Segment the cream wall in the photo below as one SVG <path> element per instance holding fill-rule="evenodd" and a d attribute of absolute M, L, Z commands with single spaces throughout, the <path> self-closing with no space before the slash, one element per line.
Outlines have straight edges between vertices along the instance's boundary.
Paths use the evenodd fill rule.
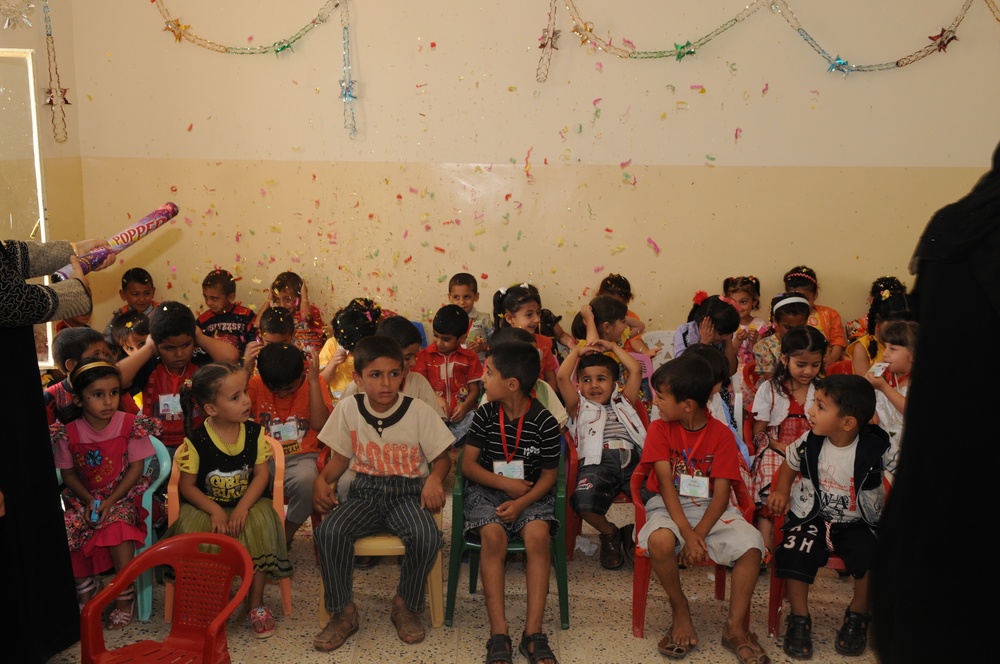
<path fill-rule="evenodd" d="M 46 153 L 50 206 L 69 218 L 82 200 L 82 235 L 111 234 L 169 199 L 181 206 L 178 219 L 122 256 L 124 265 L 94 279 L 98 323 L 117 304 L 117 277 L 126 266 L 144 265 L 156 278 L 159 296 L 200 304 L 200 278 L 216 264 L 239 274 L 241 298 L 258 305 L 271 278 L 285 268 L 301 272 L 327 318 L 350 297 L 365 294 L 410 317 L 427 316 L 442 302 L 447 275 L 463 269 L 482 276 L 484 301 L 499 287 L 528 279 L 540 286 L 546 306 L 569 315 L 609 272 L 625 273 L 639 296 L 635 308 L 655 327 L 673 327 L 684 320 L 693 290 L 716 291 L 725 275 L 754 273 L 770 296 L 787 268 L 802 261 L 817 269 L 824 289 L 819 301 L 839 308 L 846 319 L 862 314 L 868 283 L 881 274 L 906 276 L 906 264 L 923 226 L 936 209 L 964 194 L 987 167 L 997 137 L 995 114 L 1000 98 L 992 65 L 1000 55 L 999 25 L 982 2 L 974 2 L 950 49 L 900 70 L 843 77 L 831 72 L 779 15 L 763 9 L 684 60 L 625 61 L 580 45 L 563 6 L 556 15 L 562 33 L 546 84 L 535 82 L 539 36 L 546 22 L 547 2 L 523 0 L 489 4 L 428 1 L 349 4 L 359 134 L 352 140 L 342 126 L 340 14 L 278 56 L 225 56 L 172 40 L 153 4 L 119 0 L 52 0 L 61 67 L 71 73 L 71 142 Z M 892 60 L 919 48 L 953 18 L 962 3 L 843 0 L 835 5 L 791 2 L 804 28 L 829 50 L 857 63 Z M 618 5 L 579 0 L 578 7 L 599 32 L 645 49 L 666 48 L 714 29 L 746 4 L 642 1 Z M 167 7 L 197 34 L 228 44 L 267 43 L 291 34 L 314 15 L 322 2 L 165 0 Z"/>

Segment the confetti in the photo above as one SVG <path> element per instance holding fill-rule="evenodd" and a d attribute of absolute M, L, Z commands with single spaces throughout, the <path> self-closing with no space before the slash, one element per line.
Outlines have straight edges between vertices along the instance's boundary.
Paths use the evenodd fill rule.
<path fill-rule="evenodd" d="M 600 102 L 601 102 L 603 98 L 595 98 L 592 103 L 595 108 Z"/>
<path fill-rule="evenodd" d="M 620 162 L 619 166 L 623 169 L 627 167 L 632 164 L 632 159 L 628 159 L 630 160 Z"/>
<path fill-rule="evenodd" d="M 437 45 L 435 41 L 431 41 L 433 42 L 430 42 L 430 48 L 432 49 L 436 49 L 437 47 Z"/>
<path fill-rule="evenodd" d="M 659 255 L 661 250 L 659 246 L 651 237 L 647 237 L 646 242 L 652 249 L 655 255 Z"/>
<path fill-rule="evenodd" d="M 610 234 L 613 233 L 613 229 L 609 227 L 605 227 L 604 230 L 605 232 Z"/>
<path fill-rule="evenodd" d="M 717 158 L 710 154 L 706 154 L 705 157 L 706 160 L 715 162 L 716 159 Z"/>
<path fill-rule="evenodd" d="M 446 253 L 446 250 L 443 248 L 439 246 L 434 246 L 434 250 L 437 252 L 442 253 Z"/>
<path fill-rule="evenodd" d="M 623 44 L 624 44 L 629 47 L 632 51 L 636 51 L 636 47 L 634 43 L 630 40 L 623 38 L 622 40 Z"/>
<path fill-rule="evenodd" d="M 508 86 L 508 91 L 512 92 L 517 91 L 517 86 Z"/>
<path fill-rule="evenodd" d="M 187 130 L 188 132 L 192 132 L 193 130 L 193 123 L 192 123 L 188 125 Z"/>
<path fill-rule="evenodd" d="M 593 268 L 594 273 L 599 273 L 603 271 L 604 270 L 604 266 L 602 265 L 598 266 L 597 266 Z"/>
<path fill-rule="evenodd" d="M 603 73 L 603 63 L 599 61 L 595 63 L 595 68 L 601 73 Z"/>
<path fill-rule="evenodd" d="M 409 192 L 413 194 L 418 194 L 419 192 L 420 191 L 416 188 L 411 186 L 409 188 Z"/>
<path fill-rule="evenodd" d="M 486 273 L 481 273 L 480 279 L 487 280 L 488 278 L 488 274 Z"/>
<path fill-rule="evenodd" d="M 172 186 L 171 185 L 170 190 L 173 193 L 177 193 L 177 191 L 178 191 L 176 186 Z"/>
<path fill-rule="evenodd" d="M 674 94 L 676 93 L 676 88 L 675 86 L 671 84 L 667 84 L 666 87 L 668 89 Z"/>
<path fill-rule="evenodd" d="M 703 91 L 705 86 L 697 84 L 695 85 L 691 85 L 689 86 L 691 90 Z"/>
<path fill-rule="evenodd" d="M 413 259 L 412 255 L 408 255 L 404 260 L 404 264 L 409 264 Z"/>
<path fill-rule="evenodd" d="M 741 128 L 737 127 L 735 130 L 734 135 L 734 142 L 738 142 L 740 138 L 743 131 Z"/>

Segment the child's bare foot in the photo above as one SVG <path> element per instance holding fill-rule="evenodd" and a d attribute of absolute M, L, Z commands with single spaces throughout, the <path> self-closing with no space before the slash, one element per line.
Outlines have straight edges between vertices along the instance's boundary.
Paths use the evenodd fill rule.
<path fill-rule="evenodd" d="M 682 658 L 691 650 L 695 648 L 698 642 L 697 634 L 692 622 L 688 605 L 686 601 L 675 606 L 671 601 L 671 613 L 674 621 L 667 633 L 658 644 L 658 649 L 661 654 L 673 658 Z"/>

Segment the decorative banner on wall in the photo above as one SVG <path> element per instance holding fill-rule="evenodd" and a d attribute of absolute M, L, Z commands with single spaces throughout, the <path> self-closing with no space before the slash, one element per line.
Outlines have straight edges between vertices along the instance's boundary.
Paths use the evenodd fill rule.
<path fill-rule="evenodd" d="M 948 45 L 957 40 L 956 32 L 974 0 L 965 0 L 957 16 L 947 28 L 943 27 L 935 34 L 928 35 L 929 42 L 919 49 L 896 60 L 872 64 L 852 64 L 840 55 L 832 56 L 803 27 L 786 0 L 756 0 L 748 5 L 731 19 L 696 40 L 688 40 L 684 43 L 674 43 L 673 49 L 640 50 L 628 39 L 619 39 L 623 46 L 615 46 L 610 38 L 606 39 L 595 34 L 595 24 L 584 19 L 573 0 L 565 0 L 573 25 L 573 32 L 581 39 L 581 45 L 589 45 L 623 59 L 653 59 L 672 58 L 679 62 L 689 55 L 694 55 L 711 40 L 739 24 L 764 7 L 783 17 L 792 29 L 821 57 L 826 61 L 827 71 L 839 73 L 846 77 L 848 73 L 880 71 L 900 68 L 918 61 L 936 52 L 946 53 Z M 558 50 L 554 43 L 559 31 L 554 29 L 556 8 L 555 0 L 551 0 L 548 24 L 539 40 L 543 51 L 536 73 L 537 82 L 546 82 L 553 50 Z M 1000 22 L 1000 11 L 995 0 L 984 0 L 997 21 Z"/>

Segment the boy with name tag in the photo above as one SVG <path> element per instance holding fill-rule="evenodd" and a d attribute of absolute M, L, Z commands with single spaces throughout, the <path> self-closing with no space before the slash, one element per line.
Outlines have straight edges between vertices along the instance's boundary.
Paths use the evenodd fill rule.
<path fill-rule="evenodd" d="M 654 464 L 645 488 L 655 494 L 645 502 L 647 521 L 639 533 L 637 555 L 649 555 L 654 572 L 668 595 L 673 623 L 657 646 L 661 655 L 680 659 L 697 645 L 698 639 L 687 601 L 680 584 L 679 565 L 693 566 L 710 561 L 732 567 L 730 604 L 720 643 L 737 656 L 738 661 L 765 664 L 770 661 L 755 635 L 744 628 L 757 578 L 764 545 L 761 535 L 730 502 L 730 484 L 741 481 L 737 450 L 730 428 L 712 417 L 705 407 L 717 380 L 709 362 L 693 354 L 685 354 L 661 366 L 650 379 L 660 418 L 649 426 L 641 461 Z"/>
<path fill-rule="evenodd" d="M 511 662 L 512 646 L 505 614 L 504 577 L 508 539 L 516 536 L 525 544 L 527 601 L 524 631 L 519 646 L 520 652 L 533 663 L 555 664 L 555 658 L 542 627 L 550 570 L 550 540 L 558 528 L 552 490 L 557 480 L 560 451 L 560 432 L 557 420 L 530 395 L 541 370 L 540 358 L 534 346 L 521 342 L 505 342 L 493 346 L 487 358 L 483 382 L 488 401 L 476 411 L 466 440 L 461 469 L 467 480 L 465 491 L 465 536 L 481 540 L 480 569 L 491 633 L 487 645 L 487 662 Z"/>
<path fill-rule="evenodd" d="M 319 375 L 318 356 L 312 350 L 308 355 L 308 367 L 306 353 L 289 343 L 270 343 L 260 349 L 255 362 L 260 373 L 251 377 L 247 389 L 251 402 L 251 418 L 261 425 L 269 436 L 281 442 L 285 457 L 284 489 L 287 502 L 285 525 L 286 546 L 290 546 L 295 533 L 313 512 L 312 499 L 313 485 L 318 474 L 317 461 L 319 450 L 318 433 L 324 426 L 332 410 L 332 405 L 328 387 Z"/>

